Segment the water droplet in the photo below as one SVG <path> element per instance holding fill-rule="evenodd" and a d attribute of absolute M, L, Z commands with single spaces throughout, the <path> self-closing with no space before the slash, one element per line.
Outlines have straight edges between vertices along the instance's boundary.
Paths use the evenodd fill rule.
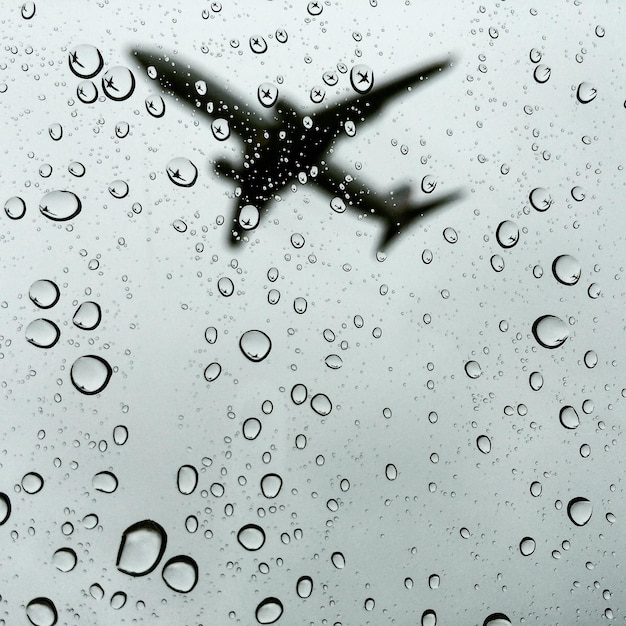
<path fill-rule="evenodd" d="M 455 244 L 458 240 L 458 235 L 455 229 L 454 229 L 450 227 L 446 227 L 443 232 L 443 236 L 446 241 L 451 244 Z"/>
<path fill-rule="evenodd" d="M 531 204 L 536 210 L 541 212 L 545 211 L 551 207 L 553 203 L 553 201 L 549 193 L 546 189 L 542 188 L 536 188 L 531 191 L 529 196 L 529 200 Z"/>
<path fill-rule="evenodd" d="M 79 100 L 85 104 L 91 104 L 95 102 L 98 97 L 98 90 L 95 84 L 90 80 L 84 80 L 79 83 L 76 90 L 77 96 Z"/>
<path fill-rule="evenodd" d="M 324 100 L 326 93 L 324 88 L 320 86 L 316 85 L 311 88 L 310 93 L 310 97 L 311 101 L 315 104 L 320 104 Z"/>
<path fill-rule="evenodd" d="M 77 77 L 87 79 L 94 77 L 103 67 L 104 61 L 99 49 L 92 45 L 88 44 L 80 44 L 73 48 L 68 57 L 69 68 Z"/>
<path fill-rule="evenodd" d="M 218 281 L 218 289 L 222 296 L 226 297 L 230 297 L 234 292 L 234 283 L 230 278 L 226 277 L 221 277 Z"/>
<path fill-rule="evenodd" d="M 374 82 L 374 78 L 372 69 L 366 65 L 358 64 L 351 68 L 350 73 L 350 80 L 352 88 L 359 94 L 366 94 L 372 89 Z"/>
<path fill-rule="evenodd" d="M 73 570 L 77 563 L 77 557 L 75 551 L 70 548 L 61 548 L 56 550 L 52 558 L 52 564 L 60 571 L 65 573 Z"/>
<path fill-rule="evenodd" d="M 541 51 L 536 48 L 534 48 L 530 50 L 529 57 L 532 63 L 537 63 L 542 59 L 542 55 Z"/>
<path fill-rule="evenodd" d="M 167 540 L 167 536 L 163 528 L 157 523 L 151 520 L 145 520 L 136 523 L 127 528 L 123 533 L 117 557 L 116 566 L 121 572 L 134 576 L 142 576 L 150 573 L 156 568 L 165 550 Z"/>
<path fill-rule="evenodd" d="M 339 569 L 343 569 L 345 566 L 345 559 L 344 555 L 340 552 L 334 552 L 331 556 L 331 561 L 335 568 Z"/>
<path fill-rule="evenodd" d="M 576 97 L 581 104 L 585 104 L 590 102 L 594 100 L 597 95 L 597 91 L 591 83 L 587 82 L 583 82 L 578 85 Z"/>
<path fill-rule="evenodd" d="M 30 601 L 26 607 L 26 614 L 30 622 L 35 626 L 53 626 L 57 623 L 58 617 L 57 610 L 54 603 L 49 598 L 39 597 Z"/>
<path fill-rule="evenodd" d="M 60 336 L 60 331 L 57 325 L 51 321 L 43 318 L 39 318 L 30 322 L 25 331 L 25 337 L 27 341 L 33 345 L 44 349 L 53 347 L 57 342 Z"/>
<path fill-rule="evenodd" d="M 313 589 L 313 579 L 309 576 L 301 576 L 297 581 L 296 585 L 296 589 L 297 595 L 301 598 L 305 599 L 311 596 Z"/>
<path fill-rule="evenodd" d="M 591 518 L 593 511 L 592 503 L 587 499 L 582 497 L 578 497 L 573 499 L 568 503 L 567 512 L 570 519 L 576 526 L 583 526 L 588 523 Z"/>
<path fill-rule="evenodd" d="M 565 285 L 574 285 L 579 281 L 581 274 L 581 268 L 580 264 L 576 258 L 570 255 L 560 255 L 554 259 L 552 266 L 552 272 L 557 281 Z"/>
<path fill-rule="evenodd" d="M 122 608 L 126 604 L 127 598 L 127 594 L 122 591 L 116 591 L 111 597 L 110 601 L 110 605 L 114 610 L 118 610 Z"/>
<path fill-rule="evenodd" d="M 195 165 L 188 159 L 184 157 L 175 157 L 169 161 L 166 167 L 167 174 L 171 182 L 181 187 L 190 187 L 194 185 L 197 179 L 198 171 Z"/>
<path fill-rule="evenodd" d="M 120 199 L 124 198 L 128 195 L 129 191 L 129 187 L 127 182 L 123 180 L 115 180 L 109 184 L 108 189 L 109 193 L 115 198 Z"/>
<path fill-rule="evenodd" d="M 260 434 L 262 427 L 261 422 L 256 418 L 250 418 L 245 421 L 243 425 L 242 430 L 244 437 L 248 440 L 254 440 Z"/>
<path fill-rule="evenodd" d="M 260 221 L 260 212 L 253 204 L 247 204 L 242 207 L 239 213 L 238 222 L 242 229 L 247 230 L 252 230 L 257 227 Z"/>
<path fill-rule="evenodd" d="M 478 362 L 472 360 L 465 363 L 465 371 L 468 377 L 472 379 L 476 379 L 480 377 L 482 373 L 481 367 Z"/>
<path fill-rule="evenodd" d="M 484 454 L 488 454 L 491 450 L 491 442 L 490 438 L 485 435 L 482 435 L 477 438 L 476 443 L 479 450 Z"/>
<path fill-rule="evenodd" d="M 278 598 L 272 597 L 266 597 L 257 607 L 255 613 L 256 620 L 260 624 L 272 624 L 279 620 L 283 612 L 283 604 Z"/>
<path fill-rule="evenodd" d="M 113 438 L 116 445 L 124 445 L 128 438 L 128 430 L 126 426 L 122 425 L 119 425 L 114 428 L 113 433 Z"/>
<path fill-rule="evenodd" d="M 21 9 L 21 14 L 23 18 L 27 20 L 32 19 L 36 12 L 36 7 L 35 2 L 29 1 L 22 4 Z"/>
<path fill-rule="evenodd" d="M 64 190 L 55 190 L 44 195 L 39 204 L 40 212 L 46 217 L 54 221 L 64 221 L 69 220 L 75 217 L 80 213 L 82 206 L 81 200 L 72 192 Z"/>
<path fill-rule="evenodd" d="M 23 199 L 17 196 L 13 196 L 8 199 L 5 203 L 4 208 L 5 213 L 10 219 L 15 220 L 21 219 L 24 215 L 26 211 L 26 205 Z"/>
<path fill-rule="evenodd" d="M 323 8 L 322 4 L 320 0 L 313 0 L 308 3 L 307 8 L 308 13 L 313 16 L 316 16 L 322 13 Z"/>
<path fill-rule="evenodd" d="M 434 610 L 429 609 L 423 612 L 421 619 L 421 626 L 436 626 L 437 622 L 437 618 L 436 614 Z"/>
<path fill-rule="evenodd" d="M 228 120 L 222 118 L 218 118 L 213 121 L 211 125 L 212 132 L 215 139 L 219 141 L 225 141 L 230 135 L 230 130 Z"/>
<path fill-rule="evenodd" d="M 54 141 L 58 141 L 62 138 L 63 134 L 63 129 L 60 123 L 52 123 L 48 129 L 49 135 Z"/>
<path fill-rule="evenodd" d="M 488 616 L 484 621 L 482 626 L 511 626 L 511 622 L 509 618 L 505 614 L 501 613 L 495 613 Z"/>
<path fill-rule="evenodd" d="M 189 515 L 185 521 L 185 527 L 188 532 L 193 534 L 197 531 L 199 526 L 199 522 L 197 517 L 193 515 Z"/>
<path fill-rule="evenodd" d="M 580 422 L 579 417 L 576 410 L 571 406 L 568 405 L 561 408 L 559 414 L 559 418 L 561 423 L 565 428 L 570 429 L 575 429 L 579 426 Z"/>
<path fill-rule="evenodd" d="M 583 359 L 586 367 L 590 369 L 594 368 L 598 362 L 598 357 L 597 353 L 593 350 L 588 350 L 585 354 Z"/>
<path fill-rule="evenodd" d="M 89 590 L 90 595 L 95 599 L 98 600 L 102 599 L 104 596 L 104 590 L 100 584 L 97 583 L 93 583 L 95 584 L 90 585 Z"/>
<path fill-rule="evenodd" d="M 150 95 L 144 100 L 145 107 L 148 113 L 153 117 L 158 119 L 164 116 L 166 109 L 166 105 L 164 99 L 159 95 Z"/>
<path fill-rule="evenodd" d="M 308 394 L 308 390 L 304 384 L 298 383 L 292 387 L 291 392 L 291 398 L 293 402 L 297 405 L 299 405 L 305 402 Z"/>
<path fill-rule="evenodd" d="M 496 238 L 499 244 L 503 248 L 511 248 L 517 244 L 519 239 L 519 229 L 516 223 L 509 220 L 504 220 L 498 226 L 496 232 Z"/>
<path fill-rule="evenodd" d="M 133 73 L 128 68 L 121 66 L 117 66 L 108 70 L 102 77 L 102 87 L 106 96 L 112 100 L 117 101 L 123 101 L 130 97 L 134 91 L 135 87 L 135 79 Z"/>
<path fill-rule="evenodd" d="M 99 356 L 93 355 L 85 355 L 77 359 L 73 364 L 71 368 L 70 377 L 75 388 L 82 393 L 88 395 L 93 395 L 102 391 L 108 384 L 112 374 L 112 369 L 108 362 Z"/>
<path fill-rule="evenodd" d="M 266 82 L 259 85 L 257 92 L 257 96 L 260 103 L 263 107 L 267 108 L 271 108 L 276 102 L 278 98 L 279 92 L 277 87 L 271 83 Z"/>
<path fill-rule="evenodd" d="M 116 476 L 111 471 L 103 471 L 94 475 L 92 482 L 94 489 L 103 493 L 114 493 L 118 486 L 118 481 Z"/>
<path fill-rule="evenodd" d="M 529 384 L 532 390 L 538 391 L 542 388 L 544 380 L 542 374 L 536 371 L 531 373 L 529 377 Z"/>
<path fill-rule="evenodd" d="M 311 398 L 310 405 L 313 410 L 320 416 L 325 416 L 329 414 L 332 410 L 332 404 L 329 398 L 324 393 L 320 393 L 315 395 Z"/>
<path fill-rule="evenodd" d="M 536 82 L 541 84 L 545 83 L 549 80 L 551 73 L 551 69 L 549 66 L 542 64 L 536 66 L 533 75 Z"/>
<path fill-rule="evenodd" d="M 180 593 L 187 593 L 193 590 L 198 581 L 198 567 L 196 562 L 190 557 L 182 555 L 178 555 L 169 559 L 164 566 L 162 572 L 162 577 L 167 586 L 171 589 Z"/>
<path fill-rule="evenodd" d="M 116 124 L 115 129 L 115 134 L 119 139 L 125 138 L 129 134 L 130 128 L 129 124 L 125 121 L 121 121 Z"/>
<path fill-rule="evenodd" d="M 341 213 L 345 212 L 346 208 L 346 203 L 342 198 L 338 197 L 334 197 L 330 202 L 331 209 L 337 213 Z"/>
<path fill-rule="evenodd" d="M 536 543 L 534 539 L 530 537 L 524 537 L 520 542 L 519 547 L 520 553 L 524 556 L 529 556 L 535 551 Z"/>
<path fill-rule="evenodd" d="M 298 297 L 294 299 L 293 307 L 296 313 L 300 314 L 304 314 L 307 310 L 308 304 L 306 299 L 302 297 Z"/>
<path fill-rule="evenodd" d="M 198 481 L 198 471 L 194 466 L 185 464 L 180 467 L 177 474 L 177 486 L 181 494 L 186 495 L 192 494 L 196 488 Z"/>
<path fill-rule="evenodd" d="M 256 54 L 264 54 L 267 50 L 267 42 L 262 36 L 258 35 L 253 35 L 255 36 L 250 37 L 249 41 L 250 49 Z"/>
<path fill-rule="evenodd" d="M 22 489 L 27 493 L 31 495 L 38 493 L 42 489 L 44 485 L 44 481 L 41 475 L 35 472 L 30 472 L 25 474 L 22 478 L 21 483 Z"/>
<path fill-rule="evenodd" d="M 437 185 L 437 181 L 435 177 L 431 175 L 427 175 L 422 178 L 421 184 L 421 188 L 423 192 L 428 194 L 433 192 Z"/>
<path fill-rule="evenodd" d="M 50 280 L 42 279 L 34 282 L 29 289 L 29 297 L 34 304 L 40 308 L 45 309 L 51 308 L 58 302 L 60 295 L 60 291 L 57 284 Z"/>
<path fill-rule="evenodd" d="M 265 359 L 270 352 L 272 345 L 269 336 L 260 330 L 248 330 L 240 337 L 239 345 L 242 352 L 250 361 L 259 362 Z"/>
<path fill-rule="evenodd" d="M 255 551 L 260 549 L 264 545 L 266 538 L 265 533 L 262 528 L 255 524 L 246 524 L 238 532 L 237 539 L 242 547 L 249 551 Z"/>
<path fill-rule="evenodd" d="M 279 291 L 275 289 L 271 289 L 268 293 L 268 303 L 272 305 L 274 305 L 278 303 L 280 299 L 281 295 Z"/>
<path fill-rule="evenodd" d="M 332 369 L 339 369 L 343 366 L 343 362 L 340 356 L 335 354 L 331 354 L 326 357 L 325 362 L 326 366 Z"/>
<path fill-rule="evenodd" d="M 280 492 L 283 483 L 282 478 L 280 475 L 273 473 L 267 473 L 261 480 L 260 486 L 263 494 L 266 498 L 271 499 L 277 497 Z"/>
<path fill-rule="evenodd" d="M 533 481 L 530 486 L 530 492 L 533 497 L 538 497 L 541 495 L 542 491 L 542 485 L 541 483 L 537 481 Z"/>
<path fill-rule="evenodd" d="M 0 492 L 0 526 L 7 522 L 11 514 L 12 507 L 11 502 L 8 496 L 4 493 Z"/>
<path fill-rule="evenodd" d="M 205 339 L 209 344 L 213 344 L 217 341 L 218 333 L 217 329 L 214 327 L 208 327 L 205 331 Z"/>
<path fill-rule="evenodd" d="M 91 301 L 87 301 L 79 305 L 73 317 L 73 323 L 78 327 L 84 330 L 93 330 L 100 324 L 101 318 L 101 307 L 95 302 Z"/>
<path fill-rule="evenodd" d="M 396 466 L 393 464 L 387 464 L 385 470 L 385 475 L 388 480 L 392 481 L 396 480 L 398 474 Z"/>
<path fill-rule="evenodd" d="M 68 172 L 74 176 L 78 178 L 83 177 L 86 171 L 85 166 L 81 163 L 77 161 L 72 161 L 68 166 Z"/>
<path fill-rule="evenodd" d="M 544 315 L 536 320 L 532 327 L 532 332 L 537 342 L 543 347 L 550 349 L 554 349 L 559 347 L 564 344 L 568 337 L 569 333 L 566 324 L 558 317 L 551 315 Z"/>
<path fill-rule="evenodd" d="M 207 382 L 212 382 L 220 376 L 222 369 L 220 364 L 216 362 L 212 362 L 214 363 L 209 364 L 204 371 L 204 377 Z"/>

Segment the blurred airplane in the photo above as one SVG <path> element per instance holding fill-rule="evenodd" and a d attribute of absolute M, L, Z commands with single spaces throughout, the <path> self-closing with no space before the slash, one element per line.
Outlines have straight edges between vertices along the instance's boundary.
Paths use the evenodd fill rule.
<path fill-rule="evenodd" d="M 271 119 L 254 111 L 213 80 L 179 61 L 173 61 L 162 53 L 133 50 L 135 58 L 161 86 L 166 93 L 188 103 L 211 120 L 211 128 L 215 139 L 225 140 L 234 132 L 244 142 L 243 162 L 235 165 L 224 159 L 215 163 L 216 172 L 234 180 L 237 186 L 230 241 L 234 244 L 245 240 L 245 233 L 256 228 L 266 207 L 284 188 L 297 180 L 302 183 L 310 182 L 327 191 L 333 198 L 331 205 L 338 212 L 351 208 L 379 219 L 384 226 L 378 249 L 383 250 L 415 220 L 459 198 L 457 191 L 415 204 L 409 201 L 410 187 L 402 186 L 383 197 L 326 160 L 341 135 L 354 136 L 357 126 L 372 118 L 393 98 L 426 81 L 450 66 L 450 60 L 435 62 L 373 88 L 373 74 L 366 66 L 359 66 L 350 76 L 356 95 L 330 105 L 324 105 L 308 116 L 279 96 L 277 88 L 266 82 L 258 88 L 258 101 L 272 115 Z M 311 91 L 312 101 L 323 99 L 323 90 Z"/>

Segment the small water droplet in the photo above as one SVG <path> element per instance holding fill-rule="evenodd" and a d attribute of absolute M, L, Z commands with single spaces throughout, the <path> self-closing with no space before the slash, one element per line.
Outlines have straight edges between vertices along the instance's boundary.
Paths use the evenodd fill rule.
<path fill-rule="evenodd" d="M 226 277 L 221 277 L 218 281 L 218 289 L 221 295 L 225 297 L 230 297 L 234 292 L 234 283 L 230 278 Z"/>
<path fill-rule="evenodd" d="M 313 579 L 309 576 L 301 576 L 297 581 L 296 585 L 296 589 L 297 595 L 301 598 L 305 599 L 311 596 L 313 589 Z"/>
<path fill-rule="evenodd" d="M 531 204 L 536 210 L 541 212 L 545 211 L 551 207 L 553 203 L 553 201 L 549 193 L 546 189 L 538 187 L 532 190 L 529 196 L 529 200 Z"/>
<path fill-rule="evenodd" d="M 192 161 L 184 157 L 175 157 L 169 161 L 166 167 L 167 175 L 171 182 L 180 187 L 190 187 L 194 185 L 198 176 L 198 172 L 197 168 Z"/>
<path fill-rule="evenodd" d="M 529 377 L 529 384 L 532 390 L 538 391 L 542 388 L 544 380 L 542 374 L 536 371 L 531 373 Z"/>
<path fill-rule="evenodd" d="M 164 566 L 162 572 L 162 577 L 167 586 L 171 589 L 180 593 L 187 593 L 191 592 L 198 582 L 198 567 L 196 562 L 190 557 L 182 555 L 178 555 L 169 559 Z"/>
<path fill-rule="evenodd" d="M 476 379 L 480 377 L 482 373 L 482 370 L 479 363 L 475 361 L 471 360 L 466 363 L 464 367 L 466 373 L 468 377 L 472 379 Z"/>
<path fill-rule="evenodd" d="M 331 354 L 326 357 L 325 362 L 326 366 L 332 369 L 339 369 L 343 366 L 343 362 L 340 356 L 335 354 Z"/>
<path fill-rule="evenodd" d="M 54 141 L 58 141 L 62 138 L 63 134 L 63 129 L 60 123 L 54 123 L 49 126 L 48 131 L 50 136 Z"/>
<path fill-rule="evenodd" d="M 537 83 L 542 84 L 546 83 L 549 79 L 551 75 L 551 68 L 544 64 L 540 64 L 535 67 L 533 74 L 534 78 Z"/>
<path fill-rule="evenodd" d="M 75 567 L 77 563 L 77 557 L 74 550 L 66 547 L 67 548 L 61 548 L 55 551 L 52 558 L 52 564 L 60 571 L 66 573 L 72 571 Z"/>
<path fill-rule="evenodd" d="M 248 440 L 254 440 L 260 434 L 262 427 L 261 422 L 256 418 L 248 418 L 243 424 L 242 430 L 244 437 Z"/>
<path fill-rule="evenodd" d="M 421 626 L 437 626 L 437 618 L 436 614 L 434 610 L 429 609 L 423 612 L 421 619 Z"/>
<path fill-rule="evenodd" d="M 212 382 L 220 376 L 222 369 L 220 364 L 216 362 L 213 362 L 206 367 L 204 371 L 204 377 L 207 382 Z"/>
<path fill-rule="evenodd" d="M 501 613 L 495 613 L 488 616 L 484 621 L 482 626 L 511 626 L 511 622 L 509 618 L 505 614 Z"/>
<path fill-rule="evenodd" d="M 387 464 L 385 468 L 385 475 L 388 480 L 393 481 L 397 478 L 398 474 L 396 466 L 393 464 Z"/>
<path fill-rule="evenodd" d="M 331 556 L 331 561 L 335 568 L 339 569 L 343 569 L 345 566 L 345 559 L 344 555 L 340 552 L 334 552 Z"/>
<path fill-rule="evenodd" d="M 489 437 L 485 435 L 482 435 L 477 438 L 476 443 L 479 450 L 484 454 L 488 454 L 491 450 L 491 441 Z"/>
<path fill-rule="evenodd" d="M 106 360 L 96 355 L 85 355 L 77 359 L 72 365 L 70 375 L 71 380 L 75 388 L 82 393 L 88 395 L 93 395 L 102 391 L 108 384 L 112 374 L 112 368 Z"/>

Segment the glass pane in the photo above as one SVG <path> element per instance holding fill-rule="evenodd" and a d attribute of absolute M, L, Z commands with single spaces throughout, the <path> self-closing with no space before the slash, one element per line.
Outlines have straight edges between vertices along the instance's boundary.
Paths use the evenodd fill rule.
<path fill-rule="evenodd" d="M 5 46 L 0 68 L 3 143 L 0 328 L 2 446 L 0 460 L 1 624 L 405 624 L 434 625 L 591 624 L 624 620 L 622 415 L 624 402 L 624 249 L 621 199 L 624 189 L 623 9 L 619 3 L 436 3 L 367 1 L 130 3 L 106 2 L 28 2 L 5 8 L 0 30 Z"/>

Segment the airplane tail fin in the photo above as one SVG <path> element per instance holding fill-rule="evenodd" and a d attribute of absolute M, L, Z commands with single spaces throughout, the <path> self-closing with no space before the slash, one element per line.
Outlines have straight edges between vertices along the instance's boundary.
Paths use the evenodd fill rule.
<path fill-rule="evenodd" d="M 400 188 L 394 192 L 394 202 L 387 204 L 385 209 L 376 211 L 379 217 L 384 221 L 385 227 L 380 240 L 378 250 L 384 251 L 396 237 L 415 220 L 426 217 L 437 209 L 460 198 L 460 192 L 456 191 L 419 204 L 408 204 L 408 198 L 411 188 Z"/>

